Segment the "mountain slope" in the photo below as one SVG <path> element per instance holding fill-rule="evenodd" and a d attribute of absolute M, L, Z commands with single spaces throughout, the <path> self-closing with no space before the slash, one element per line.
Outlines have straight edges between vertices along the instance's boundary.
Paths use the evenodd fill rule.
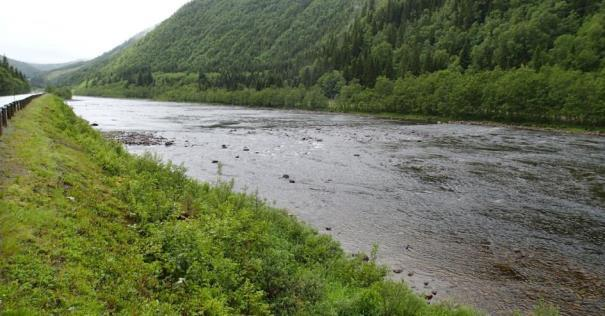
<path fill-rule="evenodd" d="M 140 41 L 117 56 L 107 65 L 87 77 L 98 79 L 105 83 L 125 80 L 129 81 L 148 71 L 169 73 L 184 72 L 195 73 L 199 72 L 229 74 L 230 77 L 250 77 L 250 73 L 255 73 L 255 78 L 264 77 L 263 87 L 296 76 L 301 65 L 307 63 L 319 48 L 322 41 L 329 33 L 343 30 L 360 10 L 362 0 L 345 1 L 339 0 L 290 0 L 286 1 L 252 0 L 197 0 L 189 3 Z"/>
<path fill-rule="evenodd" d="M 148 36 L 118 59 L 112 66 L 125 67 L 132 65 L 150 65 L 153 71 L 170 72 L 192 70 L 197 71 L 201 66 L 213 70 L 231 66 L 235 63 L 239 66 L 249 67 L 253 65 L 274 64 L 276 58 L 281 63 L 300 60 L 311 47 L 316 46 L 326 31 L 343 26 L 348 21 L 357 1 L 341 1 L 337 0 L 321 1 L 306 0 L 302 1 L 256 1 L 246 0 L 216 1 L 199 0 L 190 2 Z"/>
<path fill-rule="evenodd" d="M 70 67 L 82 63 L 82 61 L 76 61 L 64 63 L 49 64 L 45 64 L 31 63 L 10 59 L 8 59 L 8 63 L 17 69 L 24 74 L 27 78 L 32 79 L 39 77 L 41 73 L 52 71 L 56 69 Z"/>

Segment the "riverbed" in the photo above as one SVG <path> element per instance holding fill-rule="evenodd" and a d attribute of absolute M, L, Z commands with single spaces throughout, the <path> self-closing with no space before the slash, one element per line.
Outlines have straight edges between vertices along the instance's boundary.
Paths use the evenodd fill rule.
<path fill-rule="evenodd" d="M 605 315 L 605 137 L 497 127 L 450 124 L 416 124 L 355 115 L 211 105 L 83 97 L 78 97 L 69 103 L 79 115 L 104 132 L 125 132 L 151 135 L 165 141 L 148 145 L 127 145 L 128 151 L 137 154 L 152 152 L 165 160 L 184 165 L 189 175 L 202 181 L 233 180 L 237 190 L 259 195 L 269 203 L 287 210 L 322 233 L 332 235 L 349 252 L 370 252 L 374 244 L 378 245 L 378 260 L 396 272 L 390 277 L 404 280 L 421 295 L 436 291 L 435 301 L 449 300 L 481 308 L 493 314 L 508 314 L 515 309 L 527 311 L 541 299 L 559 306 L 564 315 Z"/>

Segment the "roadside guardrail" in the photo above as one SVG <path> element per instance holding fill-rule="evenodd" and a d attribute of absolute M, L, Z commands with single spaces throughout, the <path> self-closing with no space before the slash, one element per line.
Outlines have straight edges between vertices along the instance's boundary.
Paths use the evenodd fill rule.
<path fill-rule="evenodd" d="M 43 94 L 39 93 L 36 94 L 27 94 L 10 96 L 6 96 L 0 97 L 0 135 L 4 134 L 3 133 L 3 129 L 7 127 L 10 120 L 17 112 L 25 108 L 33 99 Z"/>

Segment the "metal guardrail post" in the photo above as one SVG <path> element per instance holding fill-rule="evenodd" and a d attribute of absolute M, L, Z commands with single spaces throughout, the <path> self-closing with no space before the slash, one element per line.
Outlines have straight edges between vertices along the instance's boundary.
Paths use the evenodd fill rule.
<path fill-rule="evenodd" d="M 25 109 L 28 104 L 33 100 L 44 94 L 35 94 L 21 100 L 16 100 L 0 108 L 0 135 L 2 135 L 5 128 L 8 127 L 8 121 L 14 117 L 18 111 Z"/>
<path fill-rule="evenodd" d="M 1 110 L 1 120 L 0 124 L 7 128 L 8 125 L 8 115 L 7 110 L 4 106 Z"/>

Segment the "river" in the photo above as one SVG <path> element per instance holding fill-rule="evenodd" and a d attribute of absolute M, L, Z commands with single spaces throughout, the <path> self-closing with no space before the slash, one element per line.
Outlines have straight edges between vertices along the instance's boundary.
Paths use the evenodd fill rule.
<path fill-rule="evenodd" d="M 378 261 L 402 273 L 392 273 L 391 278 L 403 279 L 420 294 L 437 291 L 437 301 L 450 300 L 471 305 L 497 315 L 516 309 L 526 312 L 541 299 L 559 306 L 564 315 L 605 315 L 605 137 L 599 137 L 498 127 L 451 124 L 413 124 L 355 115 L 195 104 L 82 97 L 78 97 L 69 103 L 79 115 L 104 132 L 150 133 L 174 142 L 173 146 L 127 146 L 129 151 L 136 154 L 151 152 L 186 167 L 189 175 L 202 181 L 234 180 L 236 189 L 258 194 L 272 204 L 286 209 L 322 233 L 332 235 L 349 252 L 370 252 L 373 244 L 378 244 Z"/>

